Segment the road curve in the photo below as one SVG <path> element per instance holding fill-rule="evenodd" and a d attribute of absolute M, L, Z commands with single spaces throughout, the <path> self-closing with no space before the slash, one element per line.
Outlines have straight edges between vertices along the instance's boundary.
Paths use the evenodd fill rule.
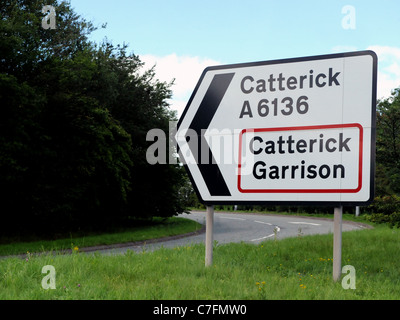
<path fill-rule="evenodd" d="M 333 233 L 333 219 L 315 218 L 309 217 L 259 214 L 238 213 L 214 212 L 214 240 L 221 244 L 236 242 L 243 242 L 256 244 L 269 239 L 282 239 L 288 237 L 294 237 L 302 235 L 321 234 Z M 153 250 L 162 247 L 170 248 L 205 242 L 205 233 L 195 235 L 183 238 L 168 240 L 155 243 L 137 245 L 101 250 L 101 253 L 117 254 L 131 250 L 139 252 L 145 250 Z M 193 211 L 189 214 L 183 214 L 182 217 L 191 219 L 205 225 L 206 216 L 205 212 L 197 211 Z M 342 230 L 347 231 L 365 229 L 366 225 L 359 223 L 343 221 Z"/>

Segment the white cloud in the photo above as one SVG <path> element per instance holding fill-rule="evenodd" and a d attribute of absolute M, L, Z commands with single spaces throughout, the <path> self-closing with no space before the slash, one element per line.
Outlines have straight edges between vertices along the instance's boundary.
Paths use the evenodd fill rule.
<path fill-rule="evenodd" d="M 368 50 L 372 50 L 376 52 L 379 57 L 379 58 L 386 59 L 394 59 L 392 58 L 399 59 L 400 61 L 400 48 L 393 47 L 387 46 L 380 46 L 376 45 L 374 46 L 370 46 L 366 49 Z"/>
<path fill-rule="evenodd" d="M 140 55 L 141 61 L 145 63 L 144 69 L 149 69 L 155 65 L 156 78 L 162 81 L 169 82 L 175 78 L 174 85 L 172 86 L 173 98 L 169 101 L 171 105 L 171 109 L 178 111 L 178 117 L 181 115 L 199 79 L 201 74 L 206 67 L 220 64 L 219 62 L 211 59 L 189 56 L 178 56 L 174 53 L 166 56 L 144 55 Z"/>
<path fill-rule="evenodd" d="M 394 63 L 392 64 L 388 67 L 386 69 L 388 72 L 393 74 L 397 77 L 400 77 L 400 65 L 398 63 Z"/>
<path fill-rule="evenodd" d="M 400 87 L 400 48 L 387 46 L 372 45 L 367 48 L 367 50 L 372 50 L 377 54 L 378 58 L 378 69 L 377 92 L 377 99 L 388 98 L 393 90 L 394 89 Z M 355 51 L 360 50 L 354 46 L 339 45 L 332 48 L 332 52 L 336 53 L 341 52 Z"/>
<path fill-rule="evenodd" d="M 400 48 L 387 46 L 381 46 L 375 45 L 367 48 L 368 50 L 372 50 L 377 54 L 378 58 L 378 72 L 377 99 L 386 98 L 390 96 L 393 89 L 400 87 Z"/>

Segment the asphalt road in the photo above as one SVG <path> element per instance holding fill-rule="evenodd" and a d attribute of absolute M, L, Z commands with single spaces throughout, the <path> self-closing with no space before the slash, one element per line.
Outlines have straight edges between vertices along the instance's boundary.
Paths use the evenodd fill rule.
<path fill-rule="evenodd" d="M 214 212 L 214 240 L 221 244 L 235 242 L 244 242 L 257 244 L 268 239 L 282 239 L 288 237 L 295 237 L 301 235 L 322 234 L 333 233 L 333 220 L 320 218 L 315 218 L 292 216 L 272 215 L 235 213 Z M 153 250 L 162 247 L 170 248 L 205 242 L 205 233 L 182 238 L 153 243 L 101 250 L 102 253 L 117 254 L 126 252 L 128 249 L 139 252 L 145 250 Z M 195 211 L 190 214 L 183 214 L 182 217 L 192 219 L 200 223 L 205 225 L 206 217 L 205 212 L 199 212 Z M 342 228 L 343 232 L 354 230 L 364 229 L 365 225 L 352 222 L 343 221 Z"/>

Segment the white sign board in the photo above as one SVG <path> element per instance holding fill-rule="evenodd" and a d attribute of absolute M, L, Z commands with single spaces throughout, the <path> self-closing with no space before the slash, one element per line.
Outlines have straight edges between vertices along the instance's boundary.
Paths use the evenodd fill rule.
<path fill-rule="evenodd" d="M 352 205 L 366 204 L 372 200 L 374 188 L 376 90 L 377 56 L 371 51 L 356 52 L 213 67 L 205 69 L 178 124 L 176 138 L 181 159 L 185 166 L 202 202 L 212 204 L 266 203 Z"/>

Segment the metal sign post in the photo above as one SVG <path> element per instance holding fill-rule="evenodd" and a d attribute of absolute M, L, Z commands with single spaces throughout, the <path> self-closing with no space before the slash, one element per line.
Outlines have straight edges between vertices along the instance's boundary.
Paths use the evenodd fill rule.
<path fill-rule="evenodd" d="M 213 261 L 213 232 L 214 212 L 214 207 L 212 204 L 211 206 L 207 206 L 206 221 L 206 226 L 205 255 L 205 266 L 211 266 Z"/>
<path fill-rule="evenodd" d="M 341 263 L 342 241 L 342 206 L 338 207 L 334 207 L 334 229 L 333 252 L 333 279 L 334 281 L 338 281 L 341 275 Z"/>

